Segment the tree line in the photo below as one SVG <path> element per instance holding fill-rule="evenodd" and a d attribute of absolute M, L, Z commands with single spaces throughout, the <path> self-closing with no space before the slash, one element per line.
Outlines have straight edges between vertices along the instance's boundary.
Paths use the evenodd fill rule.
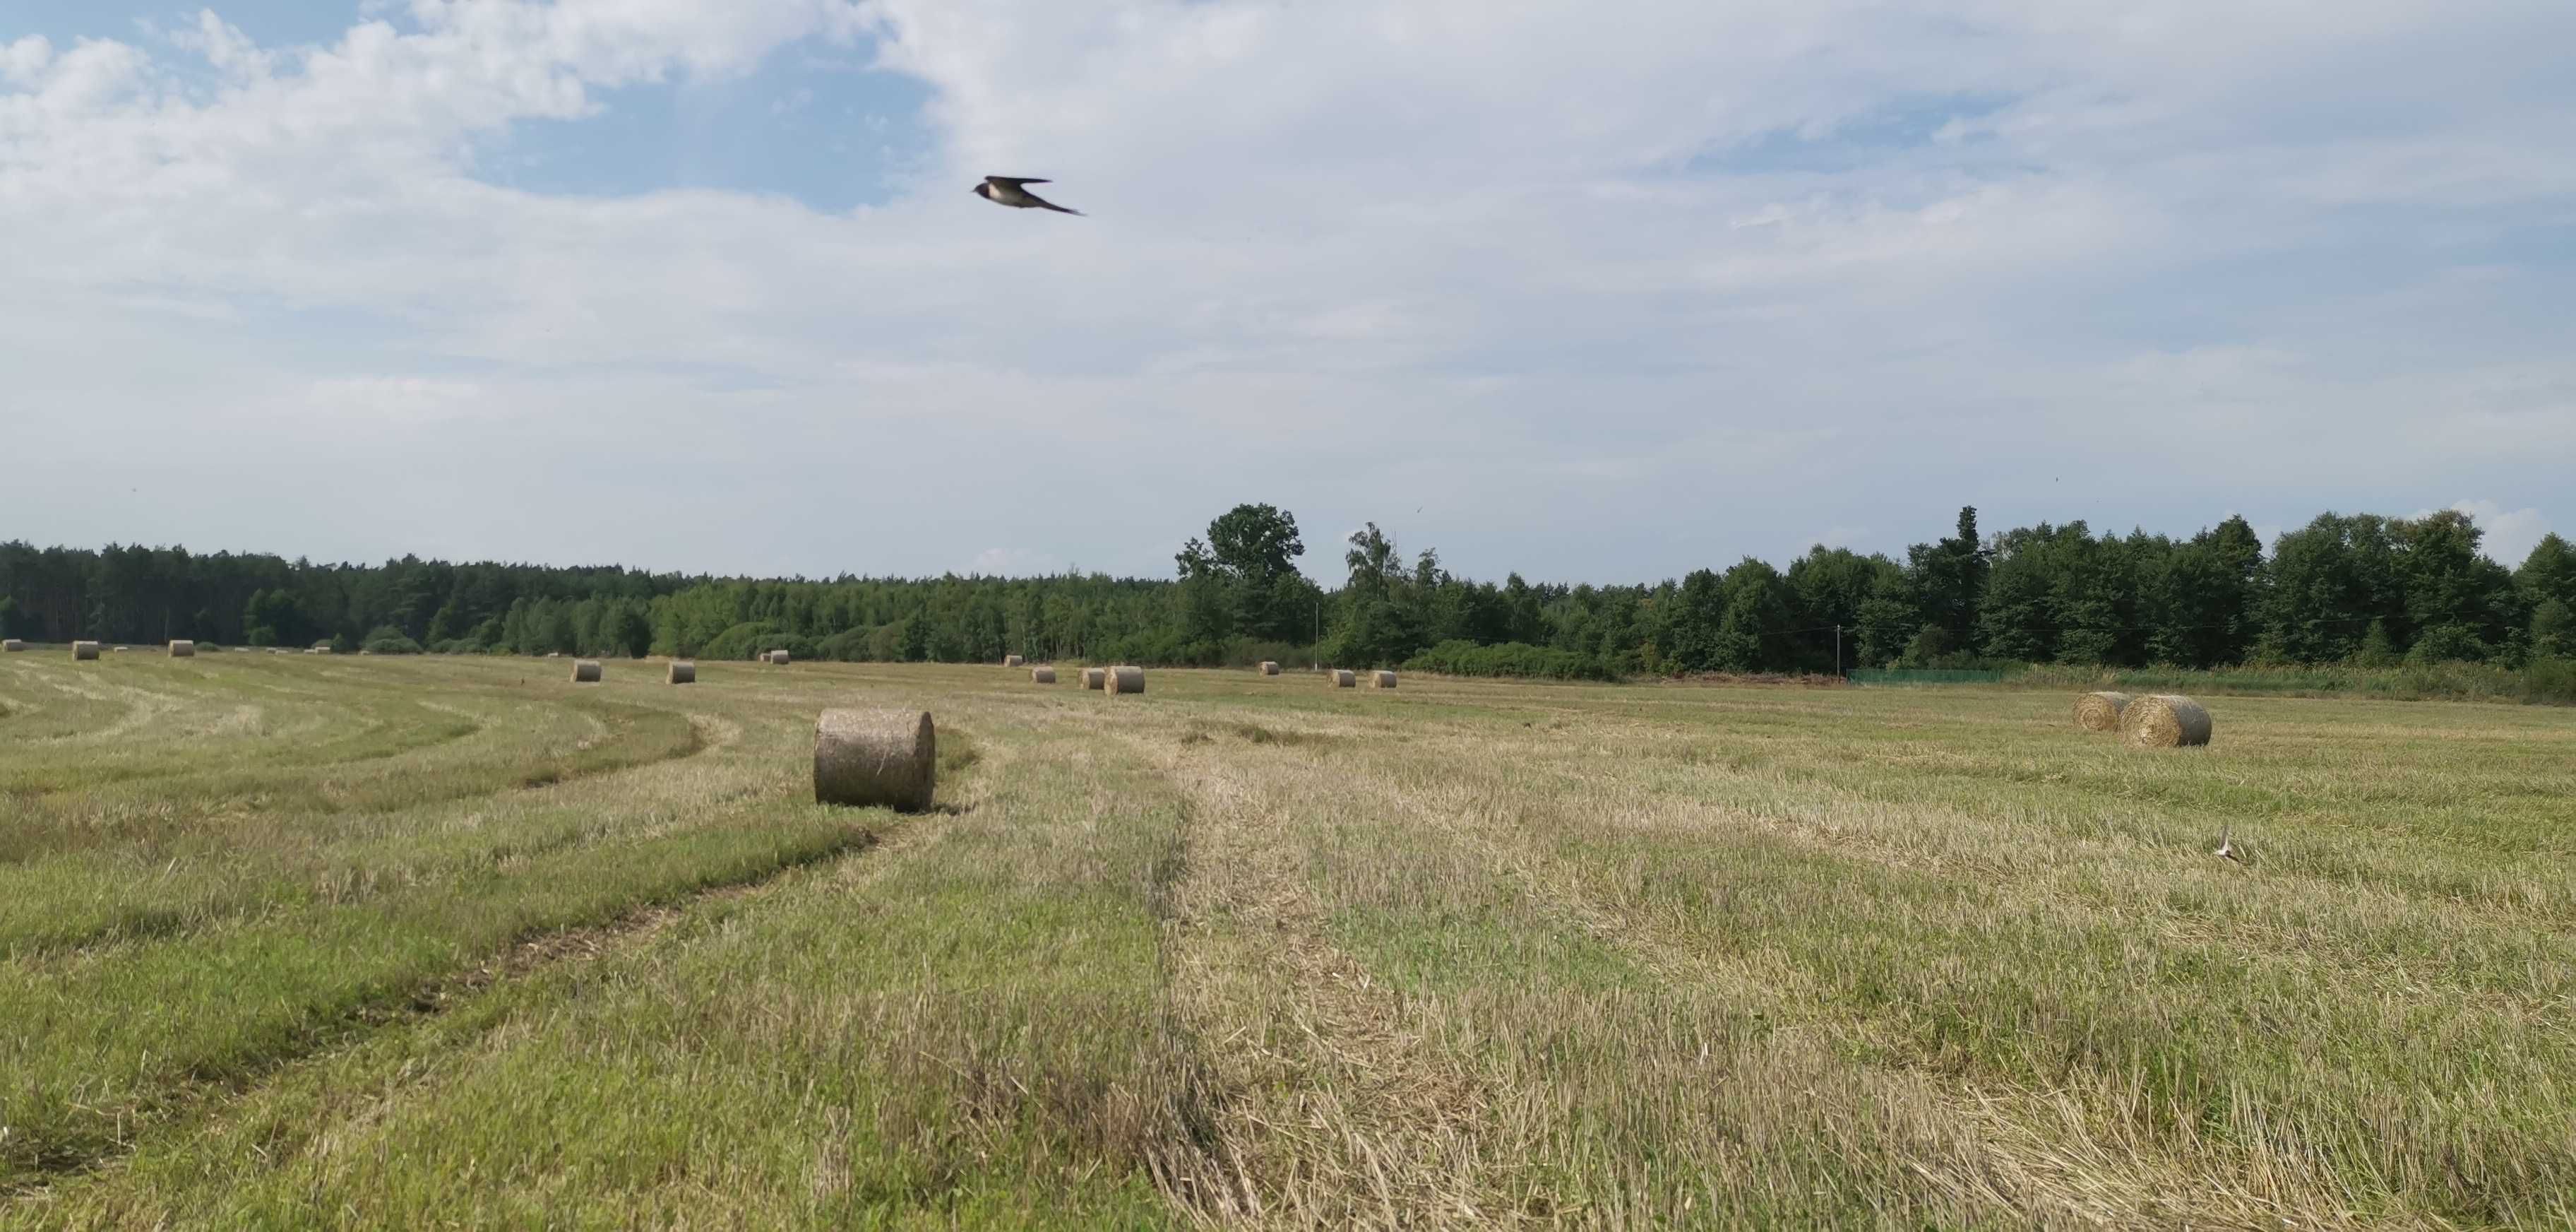
<path fill-rule="evenodd" d="M 1599 586 L 1460 579 L 1428 548 L 1408 555 L 1373 522 L 1346 540 L 1338 586 L 1323 588 L 1299 568 L 1306 549 L 1292 513 L 1250 503 L 1224 513 L 1180 547 L 1169 579 L 1103 576 L 763 579 L 405 558 L 367 565 L 135 546 L 87 550 L 0 543 L 0 634 L 40 641 L 200 641 L 404 652 L 744 657 L 768 648 L 843 661 L 989 661 L 1006 654 L 1160 664 L 1237 664 L 1257 659 L 1561 677 L 2059 663 L 2122 667 L 2474 661 L 2509 666 L 2576 655 L 2576 548 L 2553 533 L 2513 569 L 2485 558 L 2475 521 L 2451 510 L 2412 519 L 2326 513 L 2266 546 L 2241 517 L 2188 536 L 2095 534 L 2082 521 L 1980 534 L 1974 508 L 1961 509 L 1950 533 L 1893 557 L 1820 546 L 1780 568 L 1754 557 L 1647 585 Z"/>

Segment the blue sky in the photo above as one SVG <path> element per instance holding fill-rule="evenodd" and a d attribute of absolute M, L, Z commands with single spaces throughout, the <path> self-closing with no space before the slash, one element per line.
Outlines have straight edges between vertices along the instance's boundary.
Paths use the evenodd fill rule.
<path fill-rule="evenodd" d="M 0 9 L 0 259 L 27 293 L 0 299 L 0 430 L 56 464 L 0 486 L 0 534 L 51 542 L 145 541 L 366 558 L 406 553 L 816 574 L 1096 568 L 1161 573 L 1178 542 L 1239 500 L 1298 512 L 1318 575 L 1334 571 L 1340 536 L 1370 519 L 1467 574 L 1632 582 L 1828 542 L 1898 553 L 1976 503 L 1990 527 L 2050 520 L 2187 534 L 2233 512 L 2278 530 L 2321 511 L 2477 509 L 2502 557 L 2575 522 L 2576 292 L 2576 8 L 2554 3 L 2095 7 L 2028 0 L 1803 3 L 1138 0 L 1071 6 L 1037 0 L 216 0 L 208 8 L 27 0 Z M 998 210 L 965 191 L 986 172 L 1047 176 L 1081 218 Z"/>

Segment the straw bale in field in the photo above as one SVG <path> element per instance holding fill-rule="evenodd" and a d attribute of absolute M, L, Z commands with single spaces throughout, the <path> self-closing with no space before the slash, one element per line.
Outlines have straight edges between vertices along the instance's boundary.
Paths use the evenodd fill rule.
<path fill-rule="evenodd" d="M 2163 748 L 2207 745 L 2212 735 L 2212 720 L 2207 710 L 2194 700 L 2181 695 L 2151 695 L 2134 699 L 2123 709 L 2121 731 L 2127 742 L 2134 747 Z"/>
<path fill-rule="evenodd" d="M 1394 671 L 1384 670 L 1374 672 L 1373 687 L 1377 689 L 1390 690 L 1397 688 L 1398 680 L 1397 675 Z"/>
<path fill-rule="evenodd" d="M 2121 714 L 2132 698 L 2126 693 L 2110 691 L 2097 691 L 2081 695 L 2076 701 L 2074 709 L 2075 724 L 2079 729 L 2094 732 L 2117 731 L 2121 725 Z"/>
<path fill-rule="evenodd" d="M 696 679 L 696 669 L 693 661 L 673 661 L 668 665 L 667 682 L 674 685 L 695 683 Z"/>
<path fill-rule="evenodd" d="M 119 645 L 112 648 L 114 653 L 125 653 L 130 651 L 130 646 Z"/>
<path fill-rule="evenodd" d="M 819 717 L 814 762 L 815 797 L 818 803 L 861 807 L 884 806 L 901 811 L 919 811 L 930 807 L 936 776 L 935 732 L 932 716 L 926 711 L 886 709 L 825 710 Z"/>
<path fill-rule="evenodd" d="M 791 653 L 785 649 L 772 649 L 768 655 L 768 661 L 774 665 L 788 665 L 791 661 Z"/>
<path fill-rule="evenodd" d="M 1002 665 L 1008 668 L 1017 668 L 1025 665 L 1025 660 L 1023 656 L 1018 654 L 1007 654 Z"/>
<path fill-rule="evenodd" d="M 602 669 L 600 661 L 587 659 L 576 659 L 572 667 L 571 680 L 576 683 L 596 683 L 602 680 Z"/>
<path fill-rule="evenodd" d="M 1262 661 L 1259 665 L 1259 673 L 1265 676 L 1276 676 L 1280 674 L 1280 665 L 1274 661 Z"/>
<path fill-rule="evenodd" d="M 1356 673 L 1348 669 L 1335 669 L 1332 673 L 1332 680 L 1335 688 L 1355 688 L 1357 682 Z"/>
<path fill-rule="evenodd" d="M 192 640 L 178 639 L 169 642 L 167 648 L 168 656 L 174 658 L 194 657 L 197 652 L 196 644 Z"/>
<path fill-rule="evenodd" d="M 1082 687 L 1087 690 L 1099 690 L 1104 688 L 1105 674 L 1105 669 L 1096 667 L 1082 669 Z"/>
<path fill-rule="evenodd" d="M 27 647 L 25 641 L 15 638 L 0 640 L 0 653 L 13 653 L 25 651 Z"/>
<path fill-rule="evenodd" d="M 1057 683 L 1056 671 L 1051 666 L 1039 666 L 1031 669 L 1032 683 L 1050 685 Z"/>
<path fill-rule="evenodd" d="M 1125 693 L 1140 694 L 1145 691 L 1144 671 L 1140 666 L 1121 665 L 1110 667 L 1104 680 L 1104 691 L 1111 695 Z"/>
<path fill-rule="evenodd" d="M 82 640 L 72 643 L 73 658 L 77 661 L 89 661 L 98 659 L 100 655 L 100 643 L 96 641 Z"/>

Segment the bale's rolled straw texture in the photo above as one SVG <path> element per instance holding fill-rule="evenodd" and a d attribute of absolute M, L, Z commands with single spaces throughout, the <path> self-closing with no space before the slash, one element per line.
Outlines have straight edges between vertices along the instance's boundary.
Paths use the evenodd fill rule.
<path fill-rule="evenodd" d="M 1104 688 L 1105 669 L 1095 667 L 1082 669 L 1082 687 L 1087 690 L 1099 690 Z"/>
<path fill-rule="evenodd" d="M 1265 676 L 1276 676 L 1280 674 L 1280 665 L 1274 661 L 1262 661 L 1259 666 L 1259 673 Z"/>
<path fill-rule="evenodd" d="M 1356 675 L 1353 671 L 1346 669 L 1337 669 L 1332 672 L 1332 680 L 1335 688 L 1355 688 L 1357 682 Z"/>
<path fill-rule="evenodd" d="M 167 650 L 169 657 L 176 658 L 194 657 L 198 651 L 193 641 L 181 639 L 169 641 Z"/>
<path fill-rule="evenodd" d="M 2126 693 L 2110 691 L 2096 691 L 2079 696 L 2074 706 L 2074 716 L 2077 727 L 2082 730 L 2096 732 L 2117 731 L 2121 725 L 2121 714 L 2132 698 Z"/>
<path fill-rule="evenodd" d="M 97 660 L 100 656 L 100 642 L 83 640 L 72 643 L 73 658 L 77 661 L 86 661 Z"/>
<path fill-rule="evenodd" d="M 909 710 L 827 710 L 818 719 L 814 766 L 815 797 L 818 803 L 861 807 L 886 806 L 902 811 L 919 811 L 930 806 L 935 784 L 935 729 L 929 712 Z"/>
<path fill-rule="evenodd" d="M 578 659 L 573 664 L 571 680 L 576 683 L 596 683 L 601 681 L 602 671 L 600 662 L 596 660 Z"/>
<path fill-rule="evenodd" d="M 2206 709 L 2190 698 L 2178 695 L 2151 695 L 2134 699 L 2123 709 L 2121 731 L 2126 741 L 2134 747 L 2163 748 L 2207 745 L 2212 734 L 2212 721 Z"/>
<path fill-rule="evenodd" d="M 1145 691 L 1144 670 L 1138 666 L 1121 665 L 1109 668 L 1104 679 L 1104 691 L 1111 695 L 1125 693 L 1140 694 Z"/>
<path fill-rule="evenodd" d="M 1018 654 L 1009 654 L 1005 656 L 1003 665 L 1008 668 L 1017 668 L 1025 665 L 1025 660 L 1023 656 Z"/>
<path fill-rule="evenodd" d="M 695 683 L 697 674 L 694 661 L 674 661 L 669 664 L 666 679 L 669 684 L 675 685 Z"/>
<path fill-rule="evenodd" d="M 1042 666 L 1031 669 L 1031 680 L 1037 684 L 1051 685 L 1057 683 L 1056 671 L 1051 667 Z"/>
<path fill-rule="evenodd" d="M 1377 689 L 1390 690 L 1397 688 L 1398 680 L 1396 672 L 1385 670 L 1379 670 L 1374 673 L 1373 687 Z"/>
<path fill-rule="evenodd" d="M 12 638 L 0 640 L 0 653 L 11 653 L 22 652 L 26 650 L 26 643 L 19 639 Z"/>
<path fill-rule="evenodd" d="M 791 663 L 791 653 L 785 649 L 773 649 L 768 656 L 769 662 L 775 665 L 787 665 Z"/>

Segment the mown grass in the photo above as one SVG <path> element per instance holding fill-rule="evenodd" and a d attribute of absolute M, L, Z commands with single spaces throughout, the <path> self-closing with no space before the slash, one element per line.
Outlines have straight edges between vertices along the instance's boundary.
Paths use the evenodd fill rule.
<path fill-rule="evenodd" d="M 1114 700 L 992 669 L 704 666 L 705 684 L 670 690 L 614 663 L 606 686 L 522 685 L 516 663 L 213 661 L 0 667 L 0 782 L 43 784 L 0 879 L 0 1190 L 0 1225 L 51 1226 L 1847 1226 L 2552 1227 L 2576 1220 L 2575 725 L 2551 709 L 2250 698 L 2224 702 L 2212 748 L 2146 754 L 2071 730 L 2061 697 L 2016 689 L 1896 691 L 1510 685 L 1415 679 L 1392 695 L 1240 673 L 1157 673 L 1148 695 Z M 804 780 L 814 711 L 868 701 L 930 705 L 943 727 L 941 808 L 910 819 L 813 807 Z M 388 783 L 382 795 L 314 796 L 296 785 L 313 776 Z M 597 757 L 563 782 L 525 786 L 526 766 Z M 462 713 L 475 732 L 423 740 Z M 2225 832 L 2251 860 L 2209 854 Z"/>

